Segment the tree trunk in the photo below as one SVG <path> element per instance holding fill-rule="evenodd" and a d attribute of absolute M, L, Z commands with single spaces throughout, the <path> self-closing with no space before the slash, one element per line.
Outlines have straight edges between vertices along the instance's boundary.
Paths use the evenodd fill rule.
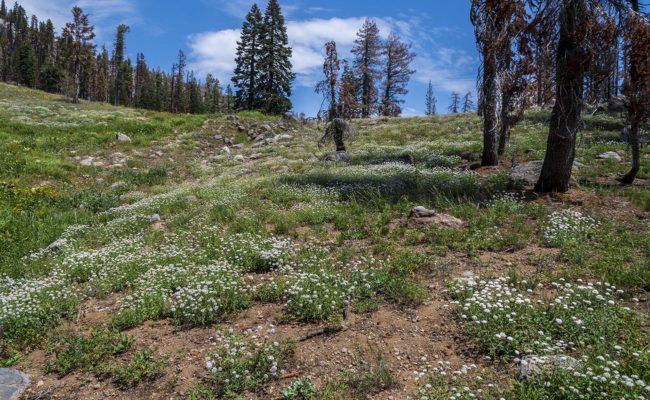
<path fill-rule="evenodd" d="M 619 181 L 623 184 L 629 185 L 633 184 L 640 169 L 640 151 L 639 134 L 641 122 L 639 116 L 642 111 L 638 109 L 635 99 L 631 99 L 632 103 L 629 108 L 629 118 L 631 122 L 631 127 L 628 140 L 632 150 L 632 169 Z M 629 73 L 630 87 L 637 88 L 641 79 L 640 74 L 639 67 L 634 57 L 630 57 Z M 634 12 L 639 12 L 639 0 L 631 0 L 632 8 Z"/>
<path fill-rule="evenodd" d="M 497 78 L 498 80 L 496 60 L 493 50 L 484 51 L 482 92 L 483 104 L 483 122 L 484 124 L 482 166 L 494 166 L 498 165 L 498 114 L 497 99 L 498 91 Z"/>
<path fill-rule="evenodd" d="M 585 0 L 564 0 L 560 20 L 560 38 L 557 51 L 556 90 L 556 100 L 550 124 L 550 131 L 547 144 L 546 155 L 539 180 L 535 188 L 536 192 L 567 192 L 569 186 L 575 154 L 575 147 L 583 103 L 583 88 L 585 68 L 582 51 L 585 38 L 583 28 L 586 23 L 586 5 Z"/>

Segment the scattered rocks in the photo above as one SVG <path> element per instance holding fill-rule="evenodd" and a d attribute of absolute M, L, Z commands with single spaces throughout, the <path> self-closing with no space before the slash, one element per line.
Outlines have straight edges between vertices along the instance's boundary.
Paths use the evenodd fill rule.
<path fill-rule="evenodd" d="M 605 160 L 609 159 L 613 160 L 617 162 L 622 162 L 623 160 L 621 156 L 616 152 L 612 151 L 608 152 L 607 152 L 597 155 L 597 157 L 596 158 L 600 160 Z"/>
<path fill-rule="evenodd" d="M 557 370 L 574 370 L 582 368 L 582 363 L 574 358 L 569 356 L 563 355 L 537 356 L 533 355 L 524 358 L 520 363 L 518 373 L 518 378 L 521 380 L 529 379 L 543 372 Z"/>
<path fill-rule="evenodd" d="M 15 369 L 0 368 L 0 399 L 5 400 L 17 400 L 28 385 L 30 381 L 29 377 L 25 374 Z"/>
<path fill-rule="evenodd" d="M 453 216 L 445 214 L 440 214 L 421 206 L 419 206 L 412 209 L 409 216 L 408 224 L 414 226 L 420 226 L 439 225 L 453 229 L 461 229 L 466 227 L 466 222 Z"/>
<path fill-rule="evenodd" d="M 132 141 L 130 137 L 122 133 L 117 133 L 116 136 L 116 141 L 119 143 L 131 143 Z"/>

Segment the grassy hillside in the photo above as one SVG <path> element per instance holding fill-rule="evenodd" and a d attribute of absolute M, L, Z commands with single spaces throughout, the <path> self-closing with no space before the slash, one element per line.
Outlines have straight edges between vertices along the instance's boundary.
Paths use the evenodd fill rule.
<path fill-rule="evenodd" d="M 0 325 L 3 329 L 0 364 L 21 369 L 33 378 L 26 398 L 210 399 L 215 398 L 277 399 L 417 399 L 477 398 L 540 399 L 648 397 L 650 380 L 646 292 L 650 289 L 650 150 L 643 147 L 641 176 L 635 187 L 619 188 L 614 178 L 628 169 L 626 146 L 619 136 L 624 122 L 616 116 L 588 116 L 579 141 L 576 188 L 565 194 L 539 198 L 526 190 L 526 183 L 511 177 L 513 168 L 543 158 L 549 112 L 531 112 L 514 131 L 510 152 L 500 167 L 470 171 L 481 150 L 480 119 L 474 115 L 356 121 L 349 164 L 323 162 L 333 148 L 316 146 L 323 127 L 254 114 L 190 116 L 160 114 L 94 104 L 71 105 L 54 96 L 0 84 Z M 529 356 L 546 357 L 547 364 L 525 380 L 516 379 L 519 366 L 536 364 Z M 408 219 L 415 205 L 438 211 L 436 218 Z M 623 161 L 596 159 L 607 151 L 621 152 Z M 131 142 L 117 142 L 116 133 L 127 134 Z"/>

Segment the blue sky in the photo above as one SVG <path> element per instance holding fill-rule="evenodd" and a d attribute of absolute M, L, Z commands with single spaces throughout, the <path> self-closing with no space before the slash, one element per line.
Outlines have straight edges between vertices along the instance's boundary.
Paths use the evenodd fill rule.
<path fill-rule="evenodd" d="M 388 1 L 380 0 L 280 0 L 288 24 L 290 41 L 294 51 L 293 61 L 297 79 L 294 85 L 294 111 L 314 115 L 320 106 L 321 98 L 315 94 L 313 88 L 321 73 L 324 42 L 336 40 L 343 57 L 347 57 L 356 33 L 366 16 L 376 19 L 384 37 L 393 30 L 411 43 L 418 56 L 413 63 L 417 72 L 412 79 L 404 108 L 404 115 L 423 114 L 425 91 L 429 80 L 433 80 L 439 113 L 447 110 L 451 91 L 462 93 L 475 92 L 475 80 L 478 62 L 469 15 L 469 1 L 409 0 Z M 254 0 L 197 0 L 175 1 L 145 0 L 24 0 L 19 2 L 31 13 L 35 13 L 41 18 L 52 18 L 58 29 L 69 19 L 69 11 L 75 3 L 81 6 L 90 16 L 97 29 L 99 44 L 105 43 L 110 49 L 116 24 L 123 22 L 131 26 L 131 31 L 127 37 L 127 54 L 134 60 L 136 52 L 143 51 L 149 64 L 169 71 L 180 48 L 187 53 L 189 66 L 202 78 L 209 71 L 227 83 L 233 67 L 234 52 L 243 18 Z M 259 5 L 263 10 L 266 6 L 266 0 L 260 0 Z"/>

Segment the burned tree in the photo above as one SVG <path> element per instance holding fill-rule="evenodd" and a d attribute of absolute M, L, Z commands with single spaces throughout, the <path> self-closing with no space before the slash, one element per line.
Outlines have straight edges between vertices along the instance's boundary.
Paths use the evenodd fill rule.
<path fill-rule="evenodd" d="M 642 122 L 650 118 L 650 23 L 639 11 L 639 0 L 630 0 L 632 9 L 628 11 L 628 15 L 626 19 L 625 39 L 628 55 L 629 72 L 625 84 L 624 90 L 629 100 L 628 117 L 630 125 L 629 136 L 629 142 L 632 149 L 632 168 L 620 181 L 624 184 L 632 184 L 640 169 L 640 150 L 639 135 Z"/>
<path fill-rule="evenodd" d="M 327 112 L 326 120 L 330 121 L 335 118 L 339 118 L 339 106 L 337 100 L 338 77 L 340 69 L 340 63 L 338 57 L 336 42 L 332 41 L 325 44 L 325 60 L 323 66 L 323 71 L 324 77 L 322 81 L 318 82 L 315 91 L 319 94 L 323 94 Z"/>

